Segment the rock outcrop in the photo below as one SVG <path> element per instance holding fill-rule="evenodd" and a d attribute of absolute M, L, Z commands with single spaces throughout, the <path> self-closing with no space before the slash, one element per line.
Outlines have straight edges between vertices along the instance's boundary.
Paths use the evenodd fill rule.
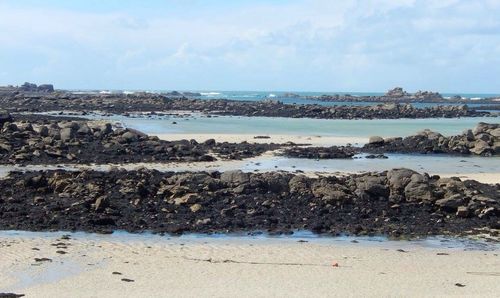
<path fill-rule="evenodd" d="M 291 158 L 296 158 L 319 159 L 347 159 L 351 158 L 356 154 L 357 150 L 353 147 L 335 146 L 329 147 L 291 147 L 284 149 L 281 155 Z"/>
<path fill-rule="evenodd" d="M 273 144 L 263 144 L 216 142 L 209 142 L 199 143 L 193 140 L 165 141 L 153 136 L 149 136 L 139 131 L 132 129 L 115 128 L 109 123 L 97 123 L 90 121 L 76 121 L 66 120 L 60 121 L 50 120 L 9 122 L 10 116 L 3 117 L 0 112 L 0 164 L 24 164 L 97 163 L 101 164 L 108 163 L 166 162 L 179 161 L 213 161 L 217 158 L 234 160 L 257 156 L 267 151 L 278 149 L 285 145 Z M 7 122 L 1 120 L 6 118 Z"/>
<path fill-rule="evenodd" d="M 500 124 L 479 123 L 473 130 L 466 130 L 460 135 L 446 137 L 439 133 L 428 130 L 421 131 L 415 135 L 404 137 L 388 138 L 384 139 L 376 136 L 370 137 L 369 143 L 363 147 L 363 151 L 381 153 L 388 152 L 411 153 L 438 153 L 461 154 L 470 154 L 486 156 L 500 155 Z"/>
<path fill-rule="evenodd" d="M 194 111 L 214 115 L 258 116 L 269 117 L 311 118 L 326 119 L 380 119 L 454 117 L 464 117 L 487 116 L 489 112 L 473 110 L 464 105 L 458 106 L 438 106 L 423 108 L 417 108 L 409 104 L 392 103 L 369 106 L 325 106 L 313 104 L 309 105 L 302 105 L 284 104 L 277 100 L 255 101 L 251 102 L 224 100 L 212 100 L 190 99 L 183 96 L 167 96 L 159 94 L 140 93 L 130 94 L 76 94 L 58 91 L 58 92 L 45 93 L 15 92 L 4 94 L 0 92 L 0 105 L 11 111 L 41 112 L 46 111 L 76 111 L 84 113 L 97 110 L 112 113 L 128 115 L 133 112 L 149 112 L 154 113 L 180 111 Z"/>
<path fill-rule="evenodd" d="M 498 238 L 500 207 L 500 185 L 491 185 L 418 173 L 407 169 L 395 169 L 387 172 L 333 177 L 309 178 L 305 176 L 286 173 L 246 173 L 235 171 L 222 173 L 216 172 L 164 173 L 144 169 L 136 171 L 113 170 L 109 172 L 84 171 L 80 172 L 52 171 L 28 172 L 14 172 L 0 182 L 0 229 L 15 230 L 58 230 L 100 232 L 107 232 L 118 229 L 133 232 L 149 231 L 174 233 L 195 232 L 239 232 L 268 231 L 272 233 L 288 233 L 298 229 L 330 234 L 346 233 L 361 235 L 383 234 L 410 237 L 444 234 L 461 235 L 467 234 L 488 233 Z"/>

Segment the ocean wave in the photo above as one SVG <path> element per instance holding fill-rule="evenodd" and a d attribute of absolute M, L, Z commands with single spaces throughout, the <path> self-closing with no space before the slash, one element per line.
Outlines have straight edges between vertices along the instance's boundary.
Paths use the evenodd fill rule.
<path fill-rule="evenodd" d="M 276 97 L 276 95 L 272 93 L 271 93 L 266 97 L 272 98 Z"/>
<path fill-rule="evenodd" d="M 232 95 L 232 97 L 239 98 L 257 98 L 262 96 L 258 94 L 252 94 L 250 95 Z"/>
<path fill-rule="evenodd" d="M 201 92 L 200 94 L 203 96 L 212 96 L 221 95 L 221 93 L 217 92 Z"/>
<path fill-rule="evenodd" d="M 103 90 L 98 93 L 100 94 L 112 94 L 112 92 L 107 90 Z"/>

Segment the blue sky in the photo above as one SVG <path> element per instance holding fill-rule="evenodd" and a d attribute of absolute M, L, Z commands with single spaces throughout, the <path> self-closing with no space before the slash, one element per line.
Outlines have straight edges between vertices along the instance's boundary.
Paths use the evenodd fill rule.
<path fill-rule="evenodd" d="M 437 1 L 393 0 L 293 0 L 287 1 L 239 0 L 162 0 L 136 1 L 128 0 L 42 1 L 0 0 L 0 84 L 20 84 L 26 81 L 55 84 L 57 88 L 109 89 L 246 90 L 320 91 L 384 91 L 397 85 L 411 91 L 422 89 L 444 92 L 481 93 L 500 93 L 500 0 L 441 0 Z"/>

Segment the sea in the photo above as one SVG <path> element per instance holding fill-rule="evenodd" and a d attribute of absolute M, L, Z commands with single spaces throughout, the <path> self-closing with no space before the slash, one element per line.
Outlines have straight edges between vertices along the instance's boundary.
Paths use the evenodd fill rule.
<path fill-rule="evenodd" d="M 284 135 L 326 137 L 337 138 L 344 141 L 348 138 L 357 139 L 351 143 L 360 147 L 364 144 L 358 140 L 367 140 L 371 136 L 394 137 L 411 135 L 428 128 L 447 136 L 460 134 L 465 130 L 474 128 L 479 122 L 500 123 L 499 117 L 432 118 L 426 119 L 375 119 L 371 120 L 359 119 L 353 120 L 269 117 L 223 116 L 206 115 L 201 113 L 192 113 L 177 115 L 147 115 L 139 114 L 127 116 L 95 113 L 85 116 L 92 119 L 116 122 L 125 127 L 136 129 L 152 135 L 174 135 L 176 139 L 188 139 L 193 135 L 221 135 L 225 134 L 264 135 Z M 407 167 L 421 172 L 458 174 L 497 173 L 500 168 L 500 157 L 487 158 L 458 156 L 410 154 L 389 154 L 387 159 L 367 159 L 362 156 L 352 160 L 324 160 L 320 161 L 293 159 L 276 156 L 259 157 L 232 166 L 245 171 L 267 171 L 279 169 L 290 171 L 355 172 L 384 170 L 399 167 Z M 248 101 L 258 101 L 276 99 L 289 104 L 352 105 L 373 105 L 373 102 L 324 102 L 304 99 L 305 96 L 318 96 L 324 94 L 350 94 L 355 96 L 382 95 L 384 93 L 370 92 L 294 92 L 298 97 L 285 97 L 286 92 L 240 91 L 193 91 L 202 94 L 198 98 L 203 100 L 224 99 Z M 110 91 L 96 90 L 73 91 L 75 92 L 100 93 L 128 93 L 141 92 L 168 93 L 168 90 L 131 91 L 115 90 Z M 496 97 L 500 94 L 464 94 L 459 95 L 470 99 L 472 108 L 478 105 L 474 103 L 475 99 Z M 432 103 L 417 103 L 418 108 L 436 105 Z M 234 168 L 216 167 L 212 169 L 227 170 Z M 458 94 L 442 94 L 446 97 L 451 97 Z M 335 143 L 335 145 L 345 145 L 345 143 Z M 178 170 L 184 170 L 181 166 Z"/>
<path fill-rule="evenodd" d="M 379 96 L 384 95 L 384 92 L 296 92 L 274 91 L 205 91 L 191 90 L 178 92 L 194 92 L 202 95 L 194 98 L 209 100 L 214 99 L 222 99 L 248 101 L 259 101 L 273 99 L 278 100 L 287 104 L 315 104 L 327 106 L 340 105 L 373 105 L 373 102 L 327 102 L 305 98 L 309 96 L 333 95 L 337 94 L 341 95 L 364 96 Z M 473 101 L 486 98 L 499 98 L 500 105 L 500 94 L 490 93 L 442 93 L 442 96 L 449 99 L 457 95 L 470 100 L 469 106 L 473 107 L 479 105 Z M 131 94 L 140 92 L 155 93 L 165 93 L 172 92 L 172 90 L 70 90 L 75 93 L 102 93 L 104 94 L 119 93 Z M 429 107 L 437 105 L 442 105 L 442 103 L 415 103 L 415 107 Z M 447 103 L 450 105 L 460 105 L 456 103 Z M 293 94 L 296 96 L 289 96 Z"/>

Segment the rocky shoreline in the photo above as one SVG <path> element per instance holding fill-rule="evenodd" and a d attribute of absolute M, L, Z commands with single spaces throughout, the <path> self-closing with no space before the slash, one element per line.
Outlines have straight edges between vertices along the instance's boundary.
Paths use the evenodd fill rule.
<path fill-rule="evenodd" d="M 14 172 L 0 182 L 0 229 L 41 231 L 54 230 L 108 233 L 115 230 L 134 232 L 148 231 L 175 234 L 191 232 L 205 233 L 266 231 L 272 233 L 290 233 L 296 230 L 310 230 L 316 233 L 335 235 L 342 233 L 357 235 L 371 235 L 384 234 L 396 237 L 414 237 L 432 235 L 462 235 L 487 234 L 498 239 L 500 207 L 500 184 L 491 185 L 451 178 L 423 175 L 408 169 L 395 169 L 390 171 L 338 177 L 309 178 L 305 176 L 279 172 L 267 173 L 245 173 L 240 171 L 216 172 L 163 173 L 145 169 L 136 171 L 114 170 L 107 172 L 88 171 L 74 172 L 59 171 Z"/>
<path fill-rule="evenodd" d="M 326 159 L 349 159 L 360 153 L 368 153 L 367 158 L 387 158 L 383 153 L 442 153 L 468 155 L 495 156 L 500 154 L 500 124 L 480 123 L 476 128 L 465 131 L 462 135 L 446 137 L 436 132 L 425 130 L 413 136 L 392 138 L 371 137 L 368 144 L 361 147 L 346 146 L 314 147 L 291 143 L 280 144 L 268 143 L 252 143 L 244 142 L 238 143 L 220 142 L 210 139 L 200 143 L 195 140 L 164 141 L 154 136 L 149 136 L 134 129 L 118 127 L 110 123 L 68 117 L 36 115 L 12 115 L 0 112 L 0 164 L 16 164 L 20 165 L 37 164 L 89 164 L 159 162 L 210 162 L 218 159 L 229 160 L 239 160 L 258 156 L 266 152 L 282 149 L 274 154 L 291 158 Z"/>
<path fill-rule="evenodd" d="M 22 165 L 33 164 L 90 164 L 156 162 L 183 162 L 214 161 L 218 158 L 230 160 L 239 160 L 244 158 L 255 157 L 265 152 L 291 145 L 267 143 L 262 144 L 217 142 L 213 139 L 200 143 L 193 140 L 165 141 L 129 128 L 114 127 L 111 123 L 105 123 L 83 120 L 65 120 L 49 117 L 20 117 L 27 120 L 15 121 L 10 115 L 0 119 L 0 164 L 18 164 Z"/>
<path fill-rule="evenodd" d="M 348 159 L 352 158 L 356 154 L 360 152 L 359 148 L 347 146 L 333 146 L 329 147 L 292 147 L 284 149 L 282 153 L 278 154 L 290 158 L 296 158 L 319 159 Z"/>
<path fill-rule="evenodd" d="M 362 149 L 364 152 L 377 153 L 398 152 L 396 153 L 439 153 L 488 156 L 495 156 L 500 155 L 500 124 L 479 123 L 474 129 L 468 129 L 462 134 L 448 137 L 436 132 L 429 130 L 425 130 L 417 134 L 412 136 L 392 138 L 384 138 L 376 136 L 371 137 L 368 143 Z"/>
<path fill-rule="evenodd" d="M 480 123 L 473 129 L 469 129 L 460 135 L 450 136 L 444 136 L 440 133 L 429 130 L 425 130 L 413 135 L 405 137 L 399 137 L 383 138 L 379 136 L 374 136 L 370 137 L 369 142 L 362 147 L 342 146 L 320 147 L 301 147 L 295 146 L 284 149 L 279 155 L 285 156 L 291 158 L 326 159 L 348 159 L 352 158 L 357 154 L 364 153 L 371 154 L 364 158 L 387 158 L 383 153 L 394 153 L 443 154 L 489 156 L 496 156 L 500 155 L 500 124 L 488 123 Z"/>
<path fill-rule="evenodd" d="M 38 112 L 61 111 L 74 111 L 85 113 L 100 111 L 107 113 L 126 115 L 133 112 L 164 112 L 187 111 L 200 112 L 211 115 L 255 116 L 268 117 L 308 118 L 325 119 L 388 119 L 411 118 L 429 118 L 480 117 L 493 115 L 489 112 L 469 109 L 466 105 L 454 106 L 440 106 L 421 108 L 417 108 L 409 104 L 392 103 L 369 106 L 324 106 L 313 104 L 298 105 L 294 104 L 284 104 L 276 100 L 256 101 L 240 101 L 217 99 L 212 100 L 190 99 L 183 97 L 171 97 L 159 94 L 140 93 L 132 94 L 76 94 L 62 91 L 50 92 L 38 92 L 17 91 L 13 92 L 0 92 L 0 105 L 10 112 Z"/>

